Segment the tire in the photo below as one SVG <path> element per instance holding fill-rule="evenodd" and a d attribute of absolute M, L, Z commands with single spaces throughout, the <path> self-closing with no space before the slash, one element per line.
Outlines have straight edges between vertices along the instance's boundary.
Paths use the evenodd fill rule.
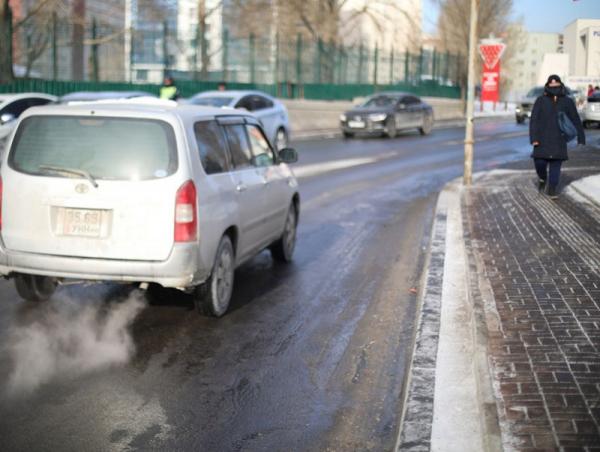
<path fill-rule="evenodd" d="M 57 283 L 56 279 L 45 276 L 23 274 L 19 274 L 14 277 L 16 289 L 20 297 L 27 301 L 36 302 L 40 302 L 47 301 L 54 293 L 56 289 Z"/>
<path fill-rule="evenodd" d="M 354 133 L 345 131 L 342 132 L 344 138 L 349 139 L 354 137 Z"/>
<path fill-rule="evenodd" d="M 588 121 L 583 121 L 582 125 L 584 129 L 588 129 L 589 127 L 589 125 Z"/>
<path fill-rule="evenodd" d="M 525 120 L 525 118 L 521 116 L 517 116 L 516 119 L 516 123 L 519 124 L 523 124 Z"/>
<path fill-rule="evenodd" d="M 391 117 L 386 121 L 386 125 L 384 134 L 389 138 L 395 138 L 397 135 L 397 133 L 395 121 L 393 117 Z"/>
<path fill-rule="evenodd" d="M 287 147 L 288 145 L 288 137 L 286 131 L 282 128 L 280 127 L 277 131 L 275 137 L 275 147 L 277 151 L 278 151 Z"/>
<path fill-rule="evenodd" d="M 433 118 L 432 114 L 426 114 L 423 119 L 423 125 L 419 129 L 420 134 L 424 136 L 424 135 L 428 135 L 431 131 L 433 126 Z"/>
<path fill-rule="evenodd" d="M 298 219 L 297 210 L 294 204 L 292 203 L 288 211 L 284 228 L 284 231 L 280 239 L 277 240 L 270 248 L 271 254 L 273 259 L 279 262 L 287 263 L 291 262 L 293 254 L 295 248 L 297 228 Z"/>
<path fill-rule="evenodd" d="M 222 237 L 218 247 L 211 275 L 206 282 L 195 289 L 193 294 L 195 306 L 200 314 L 213 317 L 220 317 L 225 314 L 229 306 L 233 289 L 235 265 L 235 256 L 233 246 L 230 237 L 226 235 Z"/>

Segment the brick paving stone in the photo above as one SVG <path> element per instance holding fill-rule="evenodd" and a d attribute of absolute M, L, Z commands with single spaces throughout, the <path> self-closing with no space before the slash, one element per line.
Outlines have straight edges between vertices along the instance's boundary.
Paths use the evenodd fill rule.
<path fill-rule="evenodd" d="M 463 194 L 463 214 L 473 250 L 482 268 L 478 268 L 479 276 L 485 275 L 492 291 L 500 328 L 488 337 L 488 349 L 491 372 L 496 381 L 495 388 L 503 436 L 507 443 L 523 451 L 548 450 L 600 450 L 600 217 L 563 195 L 555 202 L 535 191 L 533 173 L 517 172 L 495 176 L 485 176 Z M 591 173 L 591 168 L 578 172 L 572 171 L 562 178 L 567 181 Z"/>

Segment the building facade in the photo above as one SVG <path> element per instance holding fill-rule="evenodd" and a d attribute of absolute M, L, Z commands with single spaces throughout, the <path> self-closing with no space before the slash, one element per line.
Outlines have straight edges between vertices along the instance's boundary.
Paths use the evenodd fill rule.
<path fill-rule="evenodd" d="M 600 20 L 594 19 L 578 19 L 566 26 L 564 30 L 564 52 L 570 55 L 569 68 L 570 76 L 589 77 L 600 77 Z"/>
<path fill-rule="evenodd" d="M 562 53 L 563 41 L 562 35 L 558 33 L 546 33 L 524 32 L 524 41 L 522 46 L 514 55 L 511 73 L 507 75 L 512 79 L 511 91 L 506 98 L 517 100 L 525 95 L 533 86 L 538 86 L 546 71 L 544 64 L 557 59 L 546 56 L 549 55 Z"/>

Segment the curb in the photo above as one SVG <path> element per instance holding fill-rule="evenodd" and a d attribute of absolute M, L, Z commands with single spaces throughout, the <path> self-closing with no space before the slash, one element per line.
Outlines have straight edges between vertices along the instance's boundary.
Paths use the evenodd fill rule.
<path fill-rule="evenodd" d="M 408 373 L 401 421 L 395 451 L 435 450 L 440 451 L 502 451 L 499 421 L 492 380 L 489 370 L 487 351 L 488 323 L 494 328 L 493 300 L 479 278 L 476 270 L 478 266 L 472 251 L 465 213 L 466 209 L 461 182 L 457 179 L 447 184 L 440 193 L 436 207 L 430 249 L 423 275 L 424 287 L 419 302 L 419 315 L 412 358 Z"/>
<path fill-rule="evenodd" d="M 442 204 L 442 193 L 440 193 L 436 207 L 429 250 L 424 269 L 422 280 L 424 287 L 419 298 L 419 315 L 414 344 L 406 385 L 405 397 L 402 405 L 403 409 L 395 451 L 411 450 L 429 450 L 431 445 L 431 433 L 433 421 L 433 412 L 435 377 L 435 357 L 437 353 L 439 334 L 440 312 L 445 255 L 447 216 L 447 207 Z"/>

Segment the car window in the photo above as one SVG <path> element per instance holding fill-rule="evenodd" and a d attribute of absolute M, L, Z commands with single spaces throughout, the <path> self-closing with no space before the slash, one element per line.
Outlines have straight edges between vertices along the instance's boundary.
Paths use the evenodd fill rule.
<path fill-rule="evenodd" d="M 235 106 L 235 108 L 243 108 L 249 111 L 253 111 L 253 106 L 252 97 L 250 96 L 246 96 L 239 100 Z"/>
<path fill-rule="evenodd" d="M 132 118 L 61 116 L 32 116 L 22 121 L 18 128 L 9 154 L 9 164 L 13 169 L 30 174 L 54 176 L 58 173 L 51 173 L 43 167 L 53 167 L 88 171 L 95 179 L 134 180 L 146 180 L 166 177 L 177 170 L 177 148 L 173 129 L 167 122 L 156 120 Z"/>
<path fill-rule="evenodd" d="M 252 157 L 252 161 L 254 165 L 260 167 L 269 166 L 274 164 L 274 155 L 268 141 L 259 127 L 250 124 L 246 126 L 251 147 Z"/>
<path fill-rule="evenodd" d="M 46 105 L 50 103 L 51 102 L 49 99 L 39 98 L 32 98 L 30 99 L 29 100 L 29 107 L 40 106 Z"/>
<path fill-rule="evenodd" d="M 227 137 L 233 166 L 237 169 L 240 169 L 252 166 L 252 156 L 244 125 L 226 125 L 224 127 Z"/>
<path fill-rule="evenodd" d="M 528 92 L 526 97 L 538 97 L 543 94 L 544 91 L 544 87 L 537 87 L 532 89 Z"/>
<path fill-rule="evenodd" d="M 211 121 L 205 121 L 194 123 L 194 131 L 202 165 L 207 174 L 215 174 L 224 172 L 229 169 L 229 162 L 227 150 L 227 142 L 220 126 L 213 120 Z"/>
<path fill-rule="evenodd" d="M 1 114 L 7 114 L 5 113 L 12 114 L 16 118 L 20 116 L 30 105 L 29 103 L 29 99 L 22 99 L 13 102 L 4 107 L 0 113 Z"/>
<path fill-rule="evenodd" d="M 380 96 L 375 96 L 368 99 L 361 107 L 389 107 L 394 104 L 396 100 L 392 97 L 383 95 L 378 95 Z"/>
<path fill-rule="evenodd" d="M 207 106 L 218 107 L 229 106 L 233 99 L 232 97 L 217 96 L 213 97 L 196 97 L 192 98 L 190 102 L 195 105 Z"/>
<path fill-rule="evenodd" d="M 253 95 L 251 100 L 252 108 L 251 112 L 252 111 L 260 110 L 262 109 L 271 108 L 273 105 L 272 101 L 271 101 L 263 96 L 255 95 Z"/>

